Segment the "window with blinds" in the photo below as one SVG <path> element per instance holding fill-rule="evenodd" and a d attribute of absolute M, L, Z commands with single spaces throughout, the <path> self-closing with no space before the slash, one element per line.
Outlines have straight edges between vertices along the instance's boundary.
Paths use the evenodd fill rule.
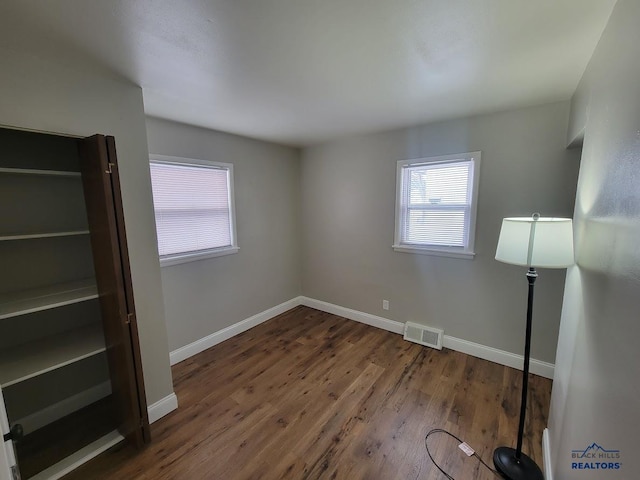
<path fill-rule="evenodd" d="M 477 172 L 480 160 L 480 152 L 404 161 L 398 162 L 397 187 L 396 230 L 394 249 L 401 251 L 416 251 L 420 253 L 451 254 L 455 256 L 473 256 L 473 251 L 477 194 Z"/>
<path fill-rule="evenodd" d="M 233 165 L 184 159 L 155 156 L 151 158 L 150 167 L 159 252 L 161 264 L 166 265 L 237 252 L 235 237 L 233 199 Z"/>

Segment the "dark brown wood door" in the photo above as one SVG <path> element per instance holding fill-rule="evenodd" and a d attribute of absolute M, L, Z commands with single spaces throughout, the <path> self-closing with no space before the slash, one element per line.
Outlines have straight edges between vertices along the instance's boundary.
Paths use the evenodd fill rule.
<path fill-rule="evenodd" d="M 113 395 L 118 421 L 118 429 L 129 441 L 139 446 L 150 441 L 149 427 L 133 294 L 118 172 L 118 168 L 114 138 L 101 135 L 95 135 L 79 141 L 79 149 L 85 200 L 94 260 L 94 265 L 101 309 Z"/>

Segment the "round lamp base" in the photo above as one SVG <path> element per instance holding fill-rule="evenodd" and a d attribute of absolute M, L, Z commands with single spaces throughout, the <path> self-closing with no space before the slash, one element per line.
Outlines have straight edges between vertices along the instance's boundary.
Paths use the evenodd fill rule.
<path fill-rule="evenodd" d="M 505 479 L 512 480 L 544 480 L 543 473 L 534 461 L 522 452 L 520 458 L 516 458 L 516 450 L 508 447 L 499 447 L 494 452 L 493 458 L 494 464 L 497 470 Z"/>

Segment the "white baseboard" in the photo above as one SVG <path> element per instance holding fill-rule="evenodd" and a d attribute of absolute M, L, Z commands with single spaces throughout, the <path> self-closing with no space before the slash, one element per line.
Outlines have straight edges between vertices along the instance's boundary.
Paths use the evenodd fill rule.
<path fill-rule="evenodd" d="M 111 394 L 111 383 L 107 381 L 92 387 L 79 393 L 64 399 L 41 410 L 24 417 L 16 420 L 15 423 L 21 424 L 24 430 L 25 435 L 43 427 L 72 413 L 104 398 Z"/>
<path fill-rule="evenodd" d="M 545 428 L 543 432 L 542 441 L 542 448 L 543 458 L 544 472 L 545 480 L 553 480 L 553 473 L 551 463 L 551 455 L 550 440 L 548 428 Z"/>
<path fill-rule="evenodd" d="M 264 322 L 269 319 L 299 305 L 303 305 L 353 320 L 398 334 L 404 334 L 404 323 L 303 296 L 299 296 L 205 337 L 171 352 L 170 356 L 171 366 Z M 444 347 L 510 367 L 522 370 L 524 356 L 450 336 L 444 334 L 443 339 Z M 554 371 L 554 364 L 534 359 L 530 359 L 530 372 L 546 378 L 553 379 Z"/>
<path fill-rule="evenodd" d="M 450 336 L 444 334 L 443 339 L 443 346 L 466 354 L 494 362 L 503 365 L 521 370 L 523 369 L 524 359 L 522 355 L 515 354 L 502 350 Z M 554 371 L 554 365 L 549 363 L 534 359 L 530 359 L 530 372 L 546 378 L 553 379 Z"/>
<path fill-rule="evenodd" d="M 403 334 L 404 330 L 404 323 L 388 319 L 374 315 L 347 308 L 326 302 L 305 297 L 299 297 L 302 305 L 317 309 L 329 313 L 340 316 L 398 334 Z"/>
<path fill-rule="evenodd" d="M 45 426 L 76 411 L 102 399 L 111 394 L 111 383 L 107 381 L 79 393 L 47 407 L 44 409 L 19 419 L 14 423 L 20 423 L 23 427 L 25 435 Z M 172 393 L 148 407 L 149 422 L 152 423 L 178 408 L 178 402 L 176 394 Z"/>
<path fill-rule="evenodd" d="M 14 423 L 20 423 L 23 427 L 25 435 L 45 426 L 76 411 L 102 399 L 111 394 L 111 383 L 107 381 L 49 406 L 44 409 L 19 419 Z M 149 422 L 152 423 L 178 408 L 178 401 L 175 392 L 171 394 L 156 402 L 148 407 Z"/>
<path fill-rule="evenodd" d="M 170 364 L 174 365 L 228 339 L 262 323 L 301 304 L 300 297 L 297 297 L 273 307 L 248 318 L 182 347 L 170 352 Z"/>
<path fill-rule="evenodd" d="M 177 397 L 175 393 L 171 393 L 171 394 L 154 403 L 148 407 L 148 413 L 149 423 L 153 423 L 168 414 L 174 410 L 178 408 L 178 401 Z"/>
<path fill-rule="evenodd" d="M 524 356 L 513 353 L 450 336 L 443 335 L 443 346 L 463 353 L 521 370 L 523 369 Z M 326 302 L 304 297 L 299 297 L 302 305 L 317 309 L 399 334 L 403 334 L 404 323 L 369 314 Z M 553 380 L 554 365 L 540 360 L 530 359 L 530 372 Z"/>

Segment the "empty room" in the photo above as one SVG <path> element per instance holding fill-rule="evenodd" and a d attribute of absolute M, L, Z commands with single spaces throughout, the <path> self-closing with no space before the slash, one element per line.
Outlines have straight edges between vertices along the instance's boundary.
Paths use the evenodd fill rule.
<path fill-rule="evenodd" d="M 0 3 L 0 202 L 0 480 L 173 479 L 390 479 L 632 480 L 640 390 L 640 248 L 640 2 L 636 0 L 414 0 L 410 1 L 348 0 L 110 0 L 6 0 Z"/>

